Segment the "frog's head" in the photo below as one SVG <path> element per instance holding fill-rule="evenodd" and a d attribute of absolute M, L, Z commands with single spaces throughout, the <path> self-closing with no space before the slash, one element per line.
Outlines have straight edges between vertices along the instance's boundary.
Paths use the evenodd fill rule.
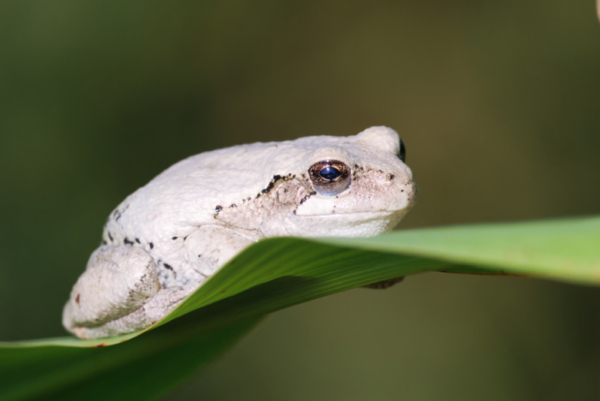
<path fill-rule="evenodd" d="M 386 127 L 372 127 L 355 136 L 347 137 L 307 137 L 292 142 L 298 153 L 287 162 L 296 165 L 295 173 L 277 187 L 278 205 L 288 207 L 284 219 L 279 212 L 277 221 L 263 221 L 262 229 L 265 235 L 294 235 L 307 237 L 328 236 L 358 237 L 375 235 L 391 230 L 416 202 L 417 190 L 411 169 L 404 163 L 405 157 L 404 145 L 395 131 Z"/>

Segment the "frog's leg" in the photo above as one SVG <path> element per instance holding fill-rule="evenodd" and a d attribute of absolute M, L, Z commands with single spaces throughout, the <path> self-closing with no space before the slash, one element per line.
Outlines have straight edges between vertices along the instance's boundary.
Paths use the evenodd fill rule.
<path fill-rule="evenodd" d="M 147 327 L 164 316 L 192 291 L 198 284 L 162 290 L 158 278 L 158 269 L 152 257 L 141 248 L 120 246 L 102 246 L 92 254 L 85 271 L 74 286 L 70 298 L 63 311 L 63 325 L 71 332 L 82 338 L 96 338 L 126 333 L 139 330 Z"/>
<path fill-rule="evenodd" d="M 247 246 L 261 238 L 261 235 L 254 231 L 236 228 L 235 230 L 228 227 L 213 225 L 206 225 L 200 227 L 186 238 L 185 243 L 185 250 L 186 258 L 196 271 L 207 277 L 213 274 L 222 266 Z"/>
<path fill-rule="evenodd" d="M 151 256 L 141 248 L 126 246 L 102 246 L 92 254 L 85 271 L 75 285 L 63 312 L 63 325 L 71 332 L 81 338 L 98 338 L 128 333 L 145 329 L 164 317 L 197 288 L 205 279 L 194 280 L 184 285 L 161 289 L 158 274 L 158 267 Z M 249 231 L 228 229 L 220 226 L 202 226 L 185 238 L 184 253 L 191 267 L 205 277 L 209 276 L 247 245 L 258 239 L 258 234 Z"/>
<path fill-rule="evenodd" d="M 379 282 L 364 286 L 363 288 L 380 289 L 386 289 L 404 280 L 404 276 L 401 277 L 399 277 Z"/>
<path fill-rule="evenodd" d="M 136 309 L 127 314 L 121 315 L 99 326 L 88 327 L 76 330 L 76 335 L 85 338 L 96 338 L 116 335 L 145 329 L 160 320 L 174 309 L 188 296 L 201 285 L 205 278 L 215 273 L 218 269 L 247 245 L 258 239 L 258 234 L 240 229 L 235 230 L 221 226 L 206 225 L 199 228 L 184 238 L 183 250 L 185 257 L 191 268 L 200 274 L 200 279 L 192 280 L 183 286 L 175 286 L 162 289 Z M 155 272 L 158 268 L 153 264 Z M 130 246 L 125 249 L 135 249 Z"/>

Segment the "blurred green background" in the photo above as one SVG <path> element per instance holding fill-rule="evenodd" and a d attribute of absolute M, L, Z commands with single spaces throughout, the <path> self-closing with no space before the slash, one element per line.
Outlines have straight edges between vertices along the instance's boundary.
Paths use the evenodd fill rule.
<path fill-rule="evenodd" d="M 586 215 L 600 211 L 600 30 L 592 1 L 552 0 L 306 1 L 102 1 L 0 1 L 0 340 L 64 335 L 60 322 L 62 305 L 91 252 L 99 243 L 102 225 L 111 210 L 130 193 L 176 161 L 195 153 L 246 142 L 291 139 L 308 135 L 352 135 L 372 125 L 389 125 L 401 133 L 421 191 L 420 201 L 399 228 Z M 284 310 L 272 316 L 212 366 L 163 400 L 600 400 L 600 289 L 531 279 L 470 276 L 431 273 L 411 277 L 388 291 L 358 289 Z"/>

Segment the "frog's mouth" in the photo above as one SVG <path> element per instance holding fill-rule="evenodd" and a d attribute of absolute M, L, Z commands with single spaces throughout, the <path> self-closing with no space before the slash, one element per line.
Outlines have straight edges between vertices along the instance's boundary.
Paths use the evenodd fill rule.
<path fill-rule="evenodd" d="M 297 216 L 294 220 L 297 233 L 289 232 L 293 235 L 299 235 L 305 237 L 368 237 L 378 235 L 392 230 L 400 221 L 408 211 L 408 209 L 375 211 L 322 214 L 308 214 Z"/>
<path fill-rule="evenodd" d="M 294 212 L 295 215 L 301 217 L 318 217 L 322 219 L 337 219 L 339 215 L 351 220 L 363 220 L 395 218 L 398 214 L 402 218 L 409 211 L 416 202 L 418 195 L 418 188 L 413 184 L 411 185 L 402 185 L 394 188 L 394 191 L 386 193 L 386 197 L 374 195 L 372 192 L 360 194 L 342 199 L 342 196 L 336 197 L 320 195 L 316 195 L 305 198 L 298 204 Z"/>

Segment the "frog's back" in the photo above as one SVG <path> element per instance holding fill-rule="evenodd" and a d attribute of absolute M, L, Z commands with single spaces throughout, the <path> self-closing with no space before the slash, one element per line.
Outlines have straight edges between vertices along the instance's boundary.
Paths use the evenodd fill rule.
<path fill-rule="evenodd" d="M 125 199 L 110 215 L 104 230 L 103 242 L 111 245 L 136 243 L 147 249 L 152 249 L 160 244 L 169 252 L 174 237 L 183 238 L 202 225 L 211 224 L 220 224 L 215 218 L 216 210 L 219 205 L 228 205 L 242 201 L 259 193 L 269 182 L 274 174 L 298 154 L 292 141 L 284 142 L 259 143 L 244 145 L 202 153 L 187 158 L 173 165 Z"/>

